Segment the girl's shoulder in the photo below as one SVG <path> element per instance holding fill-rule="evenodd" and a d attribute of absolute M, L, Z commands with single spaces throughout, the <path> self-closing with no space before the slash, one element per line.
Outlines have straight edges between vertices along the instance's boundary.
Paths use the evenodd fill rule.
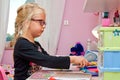
<path fill-rule="evenodd" d="M 17 40 L 15 45 L 20 46 L 29 46 L 33 44 L 26 39 L 27 38 L 19 37 Z"/>

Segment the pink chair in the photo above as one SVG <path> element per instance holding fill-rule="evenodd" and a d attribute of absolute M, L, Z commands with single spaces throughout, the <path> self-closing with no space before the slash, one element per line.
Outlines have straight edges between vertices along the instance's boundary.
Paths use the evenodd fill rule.
<path fill-rule="evenodd" d="M 3 68 L 0 66 L 0 80 L 8 80 L 8 79 Z"/>

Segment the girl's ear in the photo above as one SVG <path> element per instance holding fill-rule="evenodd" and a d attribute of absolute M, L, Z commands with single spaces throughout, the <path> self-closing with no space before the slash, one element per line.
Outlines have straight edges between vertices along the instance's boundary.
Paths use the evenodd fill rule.
<path fill-rule="evenodd" d="M 24 34 L 25 33 L 28 31 L 30 23 L 30 20 L 26 20 L 24 21 L 22 27 L 23 25 L 23 29 L 22 29 Z"/>
<path fill-rule="evenodd" d="M 23 24 L 24 27 L 28 28 L 30 24 L 30 20 L 26 19 Z"/>

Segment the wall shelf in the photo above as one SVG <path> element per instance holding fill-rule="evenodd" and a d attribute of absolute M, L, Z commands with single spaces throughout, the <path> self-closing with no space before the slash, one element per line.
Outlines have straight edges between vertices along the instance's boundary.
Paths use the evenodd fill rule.
<path fill-rule="evenodd" d="M 84 4 L 84 8 L 83 6 L 84 12 L 99 12 L 112 11 L 118 9 L 120 9 L 120 0 L 86 0 Z"/>

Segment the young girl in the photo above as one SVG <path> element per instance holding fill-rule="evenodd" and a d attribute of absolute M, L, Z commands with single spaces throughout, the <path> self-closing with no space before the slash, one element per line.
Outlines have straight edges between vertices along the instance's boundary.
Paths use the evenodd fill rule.
<path fill-rule="evenodd" d="M 46 25 L 45 18 L 46 20 L 46 15 L 44 9 L 38 6 L 37 4 L 33 3 L 27 3 L 18 8 L 17 13 L 17 15 L 15 23 L 15 38 L 14 55 L 14 65 L 15 71 L 14 80 L 25 80 L 31 75 L 29 74 L 33 71 L 31 67 L 31 66 L 36 66 L 36 64 L 40 66 L 52 68 L 67 69 L 69 69 L 70 65 L 70 63 L 78 64 L 80 66 L 78 67 L 83 67 L 87 65 L 88 63 L 88 62 L 84 57 L 80 56 L 66 56 L 58 57 L 49 55 L 41 46 L 38 42 L 34 41 L 35 38 L 40 36 L 44 30 Z M 34 65 L 33 64 L 34 62 Z"/>

